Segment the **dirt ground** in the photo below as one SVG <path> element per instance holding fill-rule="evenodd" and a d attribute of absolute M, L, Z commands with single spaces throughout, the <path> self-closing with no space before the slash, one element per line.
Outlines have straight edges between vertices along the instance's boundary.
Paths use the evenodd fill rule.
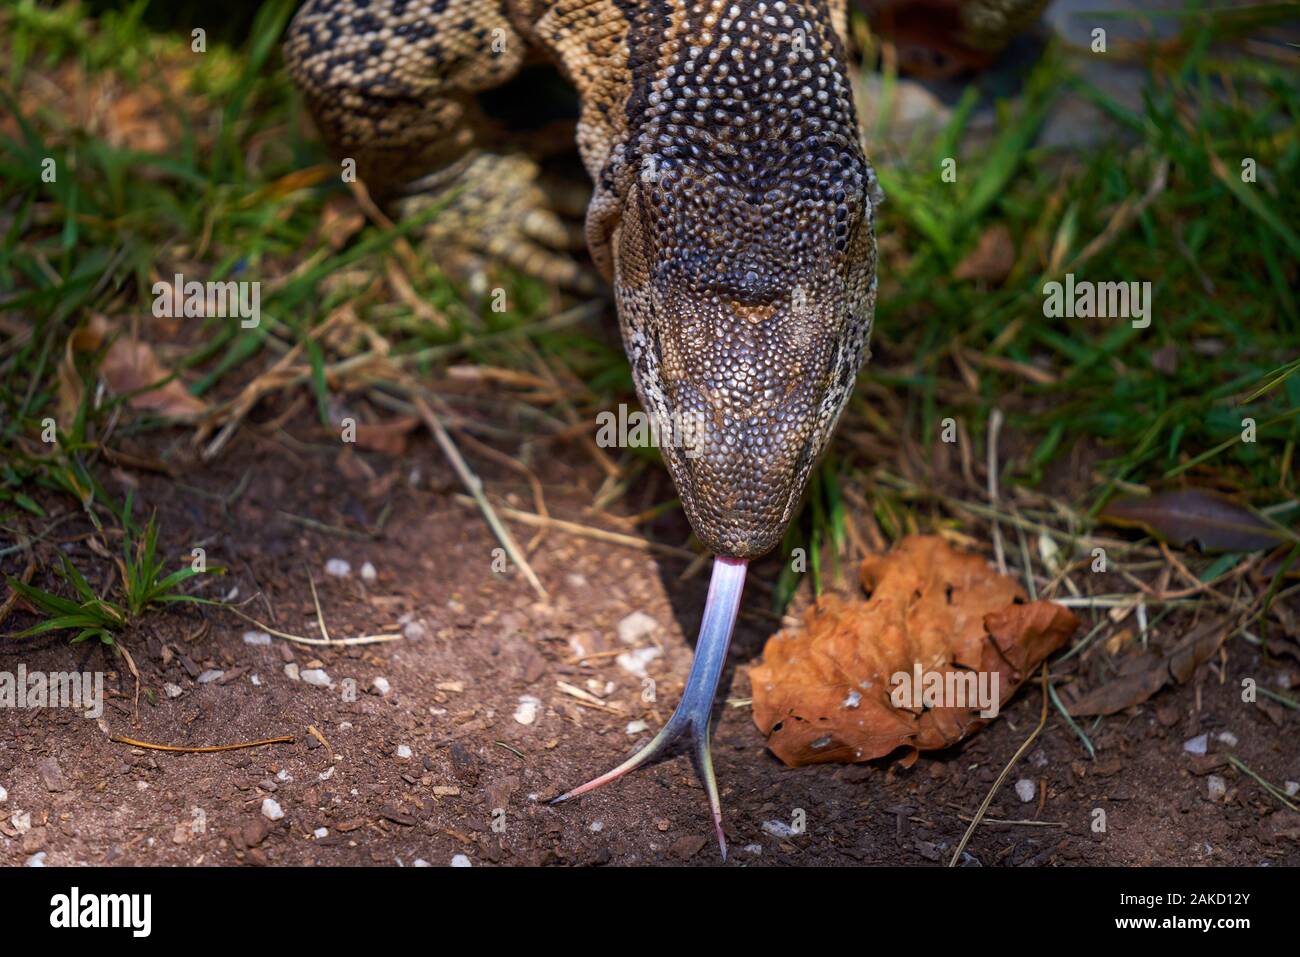
<path fill-rule="evenodd" d="M 551 597 L 541 603 L 520 578 L 492 572 L 494 540 L 477 512 L 452 498 L 461 490 L 434 444 L 420 436 L 402 459 L 338 449 L 301 421 L 284 431 L 245 429 L 220 461 L 170 475 L 120 468 L 112 472 L 115 496 L 136 485 L 137 516 L 156 507 L 173 562 L 198 544 L 229 571 L 203 591 L 216 598 L 236 587 L 244 612 L 289 634 L 316 635 L 309 569 L 332 636 L 401 632 L 402 640 L 359 647 L 314 649 L 280 640 L 250 645 L 244 635 L 258 629 L 221 608 L 178 606 L 150 615 L 127 639 L 144 686 L 135 717 L 135 683 L 120 659 L 98 644 L 71 645 L 63 634 L 0 644 L 0 670 L 105 671 L 106 707 L 98 721 L 63 710 L 0 709 L 0 864 L 65 864 L 448 864 L 461 855 L 473 865 L 719 864 L 703 795 L 684 753 L 562 807 L 543 801 L 611 767 L 655 731 L 677 700 L 687 673 L 708 570 L 680 582 L 685 562 L 549 530 L 531 558 Z M 1295 662 L 1262 658 L 1258 648 L 1236 639 L 1192 681 L 1091 729 L 1095 761 L 1053 708 L 1046 728 L 1000 790 L 962 860 L 969 866 L 1300 864 L 1300 820 L 1227 762 L 1229 751 L 1271 783 L 1300 779 L 1295 712 L 1241 703 L 1240 678 L 1276 684 L 1297 678 Z M 733 865 L 945 864 L 988 788 L 1037 722 L 1042 698 L 1031 682 L 993 724 L 958 747 L 902 768 L 895 762 L 788 769 L 767 752 L 744 703 L 723 705 L 713 744 Z M 602 475 L 581 453 L 559 449 L 542 472 L 552 515 L 595 524 L 610 522 L 584 512 Z M 748 698 L 747 667 L 778 624 L 755 610 L 741 620 L 721 698 Z M 291 735 L 294 742 L 220 753 L 165 753 L 114 742 L 109 737 L 199 747 Z M 657 703 L 642 703 L 642 684 L 611 652 L 659 648 L 645 668 L 657 684 Z M 55 536 L 78 566 L 107 573 L 71 520 Z M 530 508 L 528 490 L 513 474 L 483 468 L 489 490 Z M 755 567 L 746 607 L 758 610 L 780 566 L 771 558 Z M 651 617 L 658 627 L 629 646 L 619 642 L 618 624 L 635 611 Z M 186 441 L 177 433 L 129 447 L 140 458 Z M 685 541 L 686 525 L 674 516 L 653 529 L 659 541 Z M 1186 753 L 1184 741 L 1208 732 L 1208 755 Z M 1035 781 L 1035 798 L 1023 803 L 1012 786 L 1022 777 Z M 324 573 L 330 558 L 351 563 L 347 579 Z M 600 698 L 597 708 L 560 689 L 560 682 Z M 300 675 L 323 668 L 333 686 L 314 686 Z M 1211 773 L 1228 783 L 1221 800 L 1208 796 Z M 274 824 L 261 811 L 268 797 L 284 811 Z M 12 631 L 34 620 L 21 611 L 5 624 Z M 17 575 L 18 556 L 10 555 L 2 571 Z M 628 734 L 629 722 L 644 720 L 649 730 Z M 372 582 L 359 574 L 366 561 L 377 571 Z M 789 833 L 801 808 L 805 832 Z"/>

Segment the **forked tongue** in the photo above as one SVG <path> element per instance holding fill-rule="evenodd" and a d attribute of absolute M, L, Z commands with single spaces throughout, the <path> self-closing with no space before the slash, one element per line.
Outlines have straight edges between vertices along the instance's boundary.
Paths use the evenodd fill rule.
<path fill-rule="evenodd" d="M 717 556 L 715 560 L 694 660 L 681 701 L 669 720 L 650 743 L 616 768 L 554 799 L 549 803 L 556 804 L 592 791 L 636 769 L 664 753 L 689 727 L 693 744 L 693 757 L 697 773 L 705 786 L 723 859 L 726 860 L 726 845 L 722 825 L 720 801 L 711 759 L 710 740 L 710 721 L 712 706 L 736 621 L 747 569 L 747 560 Z"/>

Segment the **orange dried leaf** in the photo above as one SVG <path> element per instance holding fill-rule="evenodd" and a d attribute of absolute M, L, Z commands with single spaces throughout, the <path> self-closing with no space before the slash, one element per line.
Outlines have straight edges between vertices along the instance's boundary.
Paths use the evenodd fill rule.
<path fill-rule="evenodd" d="M 1079 625 L 1071 611 L 1048 601 L 1027 602 L 1017 581 L 993 572 L 982 557 L 959 552 L 940 537 L 908 536 L 890 553 L 867 558 L 861 569 L 862 583 L 871 596 L 865 602 L 825 596 L 807 612 L 801 628 L 776 635 L 767 642 L 762 663 L 750 669 L 754 720 L 774 753 L 789 766 L 835 761 L 858 762 L 882 757 L 903 746 L 914 752 L 949 747 L 989 721 L 994 710 L 982 717 L 979 700 L 1000 708 L 1042 660 L 1062 646 Z M 915 689 L 922 697 L 904 702 L 900 689 Z M 940 695 L 926 706 L 926 687 Z"/>

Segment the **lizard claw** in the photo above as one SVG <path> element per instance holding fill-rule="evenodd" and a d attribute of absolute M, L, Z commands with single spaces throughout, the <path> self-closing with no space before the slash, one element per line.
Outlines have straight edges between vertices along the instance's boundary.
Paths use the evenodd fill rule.
<path fill-rule="evenodd" d="M 403 218 L 416 215 L 433 204 L 446 201 L 446 205 L 424 228 L 424 237 L 441 262 L 454 268 L 465 267 L 472 260 L 491 260 L 507 264 L 521 272 L 583 294 L 594 294 L 602 288 L 599 279 L 570 254 L 586 245 L 581 231 L 553 212 L 547 194 L 538 183 L 539 169 L 531 159 L 521 154 L 499 155 L 482 151 L 468 156 L 459 163 L 407 185 L 397 208 Z"/>
<path fill-rule="evenodd" d="M 669 720 L 648 745 L 610 771 L 551 800 L 549 804 L 558 804 L 596 789 L 642 766 L 665 753 L 673 742 L 689 729 L 693 744 L 693 757 L 697 772 L 706 790 L 722 858 L 726 860 L 726 844 L 717 785 L 711 761 L 710 722 L 713 702 L 737 617 L 748 561 L 717 556 L 715 561 L 694 660 L 681 701 Z"/>

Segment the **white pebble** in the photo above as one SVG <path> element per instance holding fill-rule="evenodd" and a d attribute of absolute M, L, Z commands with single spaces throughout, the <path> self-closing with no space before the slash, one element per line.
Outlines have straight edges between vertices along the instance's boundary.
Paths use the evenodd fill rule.
<path fill-rule="evenodd" d="M 7 801 L 8 797 L 8 793 L 6 789 L 2 786 L 0 786 L 0 803 Z"/>
<path fill-rule="evenodd" d="M 408 745 L 402 744 L 397 747 L 396 752 L 396 756 L 400 759 L 406 760 L 412 758 L 412 750 Z"/>
<path fill-rule="evenodd" d="M 421 858 L 417 858 L 413 863 L 413 866 L 417 868 L 426 868 L 432 866 L 429 862 Z"/>
<path fill-rule="evenodd" d="M 598 833 L 602 831 L 604 826 L 602 821 L 596 820 L 589 825 L 589 830 L 594 833 Z"/>
<path fill-rule="evenodd" d="M 639 734 L 649 730 L 649 726 L 647 722 L 643 720 L 636 720 L 628 723 L 626 727 L 626 734 L 630 736 Z"/>
<path fill-rule="evenodd" d="M 210 669 L 202 672 L 196 681 L 200 684 L 207 684 L 220 678 L 224 675 L 224 671 L 220 670 Z"/>
<path fill-rule="evenodd" d="M 30 856 L 25 863 L 25 866 L 30 867 L 45 867 L 46 852 L 42 851 Z"/>
<path fill-rule="evenodd" d="M 636 611 L 623 618 L 618 624 L 617 628 L 619 640 L 626 644 L 633 644 L 658 632 L 659 624 L 655 619 L 642 611 Z"/>
<path fill-rule="evenodd" d="M 258 674 L 255 673 L 250 676 L 250 681 L 253 686 L 257 687 L 261 686 L 262 682 Z"/>
<path fill-rule="evenodd" d="M 513 715 L 514 720 L 521 725 L 531 725 L 536 721 L 541 703 L 540 699 L 529 695 L 524 695 L 519 698 L 518 706 Z"/>
<path fill-rule="evenodd" d="M 417 621 L 412 621 L 403 626 L 403 636 L 408 640 L 421 640 L 426 637 L 427 632 L 423 624 Z"/>
<path fill-rule="evenodd" d="M 331 765 L 327 770 L 319 773 L 317 778 L 321 781 L 327 781 L 331 779 L 335 771 L 336 766 Z"/>
<path fill-rule="evenodd" d="M 24 812 L 20 814 L 15 814 L 10 818 L 12 826 L 16 829 L 19 834 L 26 834 L 31 828 L 31 819 L 30 812 Z"/>
<path fill-rule="evenodd" d="M 795 836 L 797 832 L 788 823 L 778 820 L 770 820 L 763 823 L 762 829 L 769 834 L 775 837 L 784 839 Z"/>
<path fill-rule="evenodd" d="M 351 566 L 349 562 L 345 560 L 336 558 L 332 558 L 327 561 L 324 568 L 325 574 L 332 577 L 345 578 L 350 577 L 351 573 Z"/>
<path fill-rule="evenodd" d="M 264 799 L 261 806 L 261 812 L 263 816 L 273 821 L 278 821 L 284 817 L 284 812 L 279 803 L 270 797 Z"/>
<path fill-rule="evenodd" d="M 1218 775 L 1211 775 L 1207 776 L 1207 788 L 1210 801 L 1219 801 L 1226 795 L 1227 789 L 1227 784 L 1224 778 Z"/>
<path fill-rule="evenodd" d="M 1239 740 L 1235 734 L 1230 731 L 1225 730 L 1218 734 L 1218 740 L 1229 747 L 1235 747 L 1239 742 Z"/>
<path fill-rule="evenodd" d="M 313 833 L 315 838 L 322 839 L 329 836 L 329 832 L 328 828 L 322 826 L 315 829 Z"/>
<path fill-rule="evenodd" d="M 300 673 L 299 664 L 291 662 L 284 665 L 284 673 L 291 681 L 300 681 Z"/>
<path fill-rule="evenodd" d="M 763 849 L 761 844 L 756 843 L 752 843 L 745 846 L 741 849 L 745 852 L 752 855 L 761 855 Z"/>
<path fill-rule="evenodd" d="M 329 687 L 332 683 L 330 678 L 326 671 L 322 669 L 310 669 L 299 672 L 302 681 L 308 684 L 319 687 Z"/>
<path fill-rule="evenodd" d="M 1037 791 L 1035 782 L 1031 779 L 1023 778 L 1017 781 L 1015 785 L 1015 790 L 1018 796 L 1023 803 L 1027 803 L 1033 801 L 1036 796 Z"/>
<path fill-rule="evenodd" d="M 1183 747 L 1186 752 L 1196 755 L 1203 755 L 1207 753 L 1208 745 L 1208 734 L 1201 734 L 1185 742 Z"/>
<path fill-rule="evenodd" d="M 164 692 L 169 699 L 174 699 L 180 697 L 183 693 L 183 689 L 178 685 L 169 682 L 164 684 Z"/>
<path fill-rule="evenodd" d="M 282 769 L 276 775 L 277 780 L 281 782 L 290 782 L 293 780 L 291 776 L 286 770 Z"/>
<path fill-rule="evenodd" d="M 616 663 L 624 670 L 640 679 L 647 678 L 646 666 L 652 661 L 661 656 L 661 649 L 657 647 L 647 646 L 617 656 Z"/>
<path fill-rule="evenodd" d="M 1292 781 L 1286 781 L 1284 785 L 1285 792 L 1288 797 L 1293 797 L 1300 793 L 1300 782 Z"/>
<path fill-rule="evenodd" d="M 372 583 L 377 580 L 377 572 L 375 567 L 371 562 L 367 561 L 361 566 L 360 575 L 363 580 L 367 582 Z"/>
<path fill-rule="evenodd" d="M 243 633 L 242 639 L 245 644 L 253 646 L 270 646 L 272 638 L 268 633 L 261 631 L 254 631 L 250 630 Z"/>
<path fill-rule="evenodd" d="M 451 859 L 451 867 L 459 867 L 463 868 L 472 866 L 470 859 L 466 855 L 458 854 Z"/>
<path fill-rule="evenodd" d="M 381 696 L 387 696 L 391 690 L 391 686 L 388 680 L 382 676 L 378 676 L 372 680 L 372 689 Z"/>

